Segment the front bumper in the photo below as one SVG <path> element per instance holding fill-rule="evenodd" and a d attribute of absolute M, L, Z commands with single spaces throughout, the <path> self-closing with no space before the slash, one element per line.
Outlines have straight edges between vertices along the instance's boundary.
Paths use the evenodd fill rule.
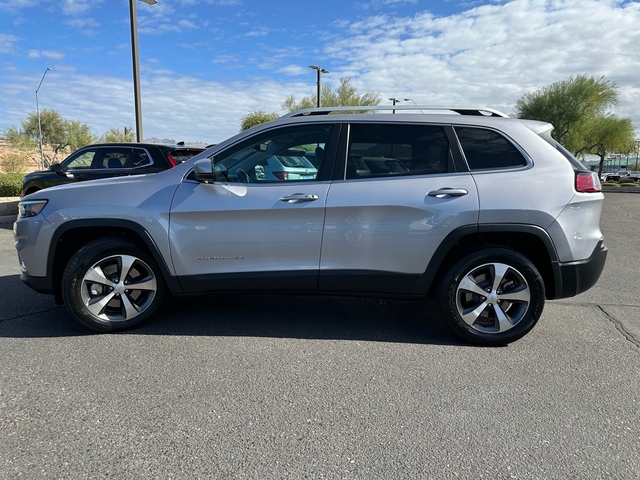
<path fill-rule="evenodd" d="M 54 292 L 52 281 L 50 276 L 44 277 L 33 277 L 28 275 L 24 273 L 20 273 L 20 280 L 28 286 L 34 290 L 39 293 L 46 294 L 53 294 Z"/>

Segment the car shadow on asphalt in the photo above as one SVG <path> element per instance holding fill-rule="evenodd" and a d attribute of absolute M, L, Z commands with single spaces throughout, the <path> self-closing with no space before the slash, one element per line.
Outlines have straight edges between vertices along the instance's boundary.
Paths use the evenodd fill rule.
<path fill-rule="evenodd" d="M 150 320 L 138 328 L 119 333 L 129 335 L 221 336 L 348 340 L 426 344 L 464 345 L 441 321 L 432 302 L 402 301 L 372 298 L 279 295 L 217 294 L 212 295 L 175 297 L 167 299 L 162 309 Z M 17 275 L 0 277 L 0 291 L 8 293 L 0 307 L 0 338 L 40 338 L 93 335 L 93 333 L 76 323 L 64 307 L 55 304 L 52 296 L 39 294 L 32 291 L 20 281 Z"/>

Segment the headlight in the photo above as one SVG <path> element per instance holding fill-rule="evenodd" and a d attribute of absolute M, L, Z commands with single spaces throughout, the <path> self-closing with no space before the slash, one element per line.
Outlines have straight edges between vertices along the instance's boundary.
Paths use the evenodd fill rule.
<path fill-rule="evenodd" d="M 26 218 L 35 216 L 39 214 L 47 204 L 48 200 L 34 200 L 32 201 L 21 201 L 18 206 L 19 212 L 19 216 L 22 218 Z"/>

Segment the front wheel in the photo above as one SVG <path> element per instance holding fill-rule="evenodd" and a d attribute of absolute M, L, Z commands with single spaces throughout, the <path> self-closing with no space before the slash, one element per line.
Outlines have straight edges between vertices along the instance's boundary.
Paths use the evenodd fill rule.
<path fill-rule="evenodd" d="M 140 324 L 154 313 L 160 306 L 164 298 L 165 288 L 159 268 L 149 253 L 131 241 L 120 237 L 106 237 L 92 241 L 78 251 L 71 259 L 65 269 L 62 280 L 62 294 L 66 307 L 78 322 L 96 332 L 109 332 L 131 328 Z"/>
<path fill-rule="evenodd" d="M 445 274 L 438 293 L 438 300 L 441 312 L 448 326 L 455 332 L 467 340 L 482 345 L 502 345 L 519 339 L 532 329 L 540 317 L 544 307 L 545 291 L 543 279 L 533 263 L 516 251 L 501 247 L 489 247 L 471 252 L 455 263 Z"/>

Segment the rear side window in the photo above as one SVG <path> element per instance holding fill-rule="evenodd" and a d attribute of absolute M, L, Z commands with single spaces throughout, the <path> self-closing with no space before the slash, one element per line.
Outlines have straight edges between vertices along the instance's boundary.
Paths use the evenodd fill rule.
<path fill-rule="evenodd" d="M 471 171 L 499 169 L 519 168 L 527 165 L 527 161 L 523 154 L 508 140 L 500 134 L 494 131 L 486 129 L 469 127 L 455 127 L 455 130 L 469 167 Z"/>
<path fill-rule="evenodd" d="M 416 175 L 440 174 L 448 172 L 451 159 L 449 148 L 449 142 L 442 126 L 387 124 L 352 124 L 350 128 L 350 135 L 346 179 Z"/>
<path fill-rule="evenodd" d="M 101 160 L 99 160 L 97 167 L 100 168 L 117 169 L 124 168 L 129 163 L 133 149 L 126 147 L 110 147 L 108 148 L 102 148 L 101 151 L 103 155 Z"/>

